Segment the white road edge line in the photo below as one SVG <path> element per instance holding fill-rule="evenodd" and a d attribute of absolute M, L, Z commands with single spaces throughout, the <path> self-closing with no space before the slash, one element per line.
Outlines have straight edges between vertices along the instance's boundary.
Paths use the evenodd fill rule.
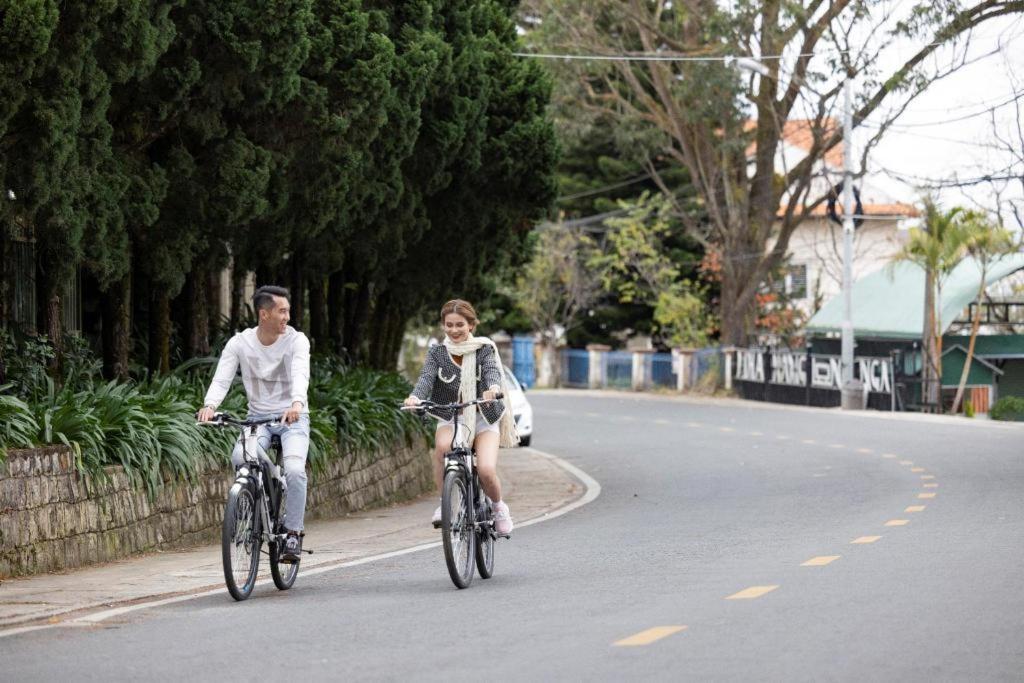
<path fill-rule="evenodd" d="M 73 626 L 84 626 L 96 624 L 111 618 L 135 611 L 202 598 L 225 593 L 225 587 L 218 588 L 174 597 L 122 606 L 51 624 L 40 624 L 0 631 L 0 638 L 46 629 Z M 557 518 L 595 500 L 601 494 L 601 485 L 587 473 L 557 456 L 531 448 L 532 452 L 550 461 L 575 477 L 586 487 L 586 492 L 581 498 L 553 511 L 517 524 L 520 528 Z M 302 572 L 302 576 L 310 576 L 410 554 L 442 546 L 438 541 L 322 567 L 315 567 Z M 256 587 L 271 584 L 273 580 L 268 578 L 257 582 Z"/>

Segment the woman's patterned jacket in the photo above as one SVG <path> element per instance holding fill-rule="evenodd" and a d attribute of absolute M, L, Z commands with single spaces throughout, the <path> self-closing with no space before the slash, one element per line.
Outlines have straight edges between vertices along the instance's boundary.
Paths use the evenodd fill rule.
<path fill-rule="evenodd" d="M 462 368 L 455 363 L 447 348 L 442 343 L 429 348 L 423 368 L 412 394 L 422 400 L 428 400 L 439 403 L 449 403 L 458 402 L 458 398 Z M 483 392 L 492 386 L 502 386 L 499 366 L 492 346 L 484 345 L 476 353 L 477 397 L 483 397 Z M 504 404 L 501 400 L 478 405 L 479 412 L 489 424 L 496 424 L 504 411 Z M 428 413 L 444 420 L 452 420 L 453 410 L 430 409 Z"/>

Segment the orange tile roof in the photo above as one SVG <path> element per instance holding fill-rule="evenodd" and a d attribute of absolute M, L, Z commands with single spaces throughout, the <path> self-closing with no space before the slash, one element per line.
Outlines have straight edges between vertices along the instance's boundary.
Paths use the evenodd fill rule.
<path fill-rule="evenodd" d="M 891 203 L 874 204 L 868 203 L 863 204 L 864 215 L 869 216 L 904 218 L 918 217 L 920 214 L 917 208 L 911 205 L 899 202 Z M 823 202 L 817 205 L 806 215 L 812 217 L 823 217 L 827 215 L 827 204 Z M 780 206 L 779 216 L 783 215 L 784 211 L 784 207 Z"/>
<path fill-rule="evenodd" d="M 805 119 L 794 119 L 785 122 L 782 133 L 781 138 L 786 144 L 809 152 L 814 142 L 814 126 L 819 122 Z M 842 168 L 844 161 L 842 141 L 825 152 L 824 160 L 826 164 L 838 168 Z M 822 133 L 826 134 L 839 127 L 839 122 L 832 118 L 825 118 L 820 123 L 823 129 Z M 753 131 L 757 125 L 757 121 L 749 120 L 744 124 L 744 130 L 748 132 Z M 756 150 L 756 143 L 752 143 L 747 149 L 748 155 L 752 155 Z"/>

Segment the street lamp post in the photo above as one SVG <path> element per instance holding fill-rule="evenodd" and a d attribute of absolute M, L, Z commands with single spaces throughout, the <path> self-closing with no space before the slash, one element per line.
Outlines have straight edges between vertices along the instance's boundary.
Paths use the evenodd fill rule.
<path fill-rule="evenodd" d="M 844 86 L 844 166 L 843 199 L 844 210 L 843 225 L 843 276 L 842 280 L 843 312 L 843 319 L 841 327 L 841 366 L 842 370 L 841 405 L 843 410 L 851 410 L 863 408 L 863 383 L 854 378 L 854 329 L 852 319 L 852 291 L 853 277 L 852 272 L 854 228 L 854 211 L 852 143 L 852 113 L 851 82 L 848 77 Z"/>

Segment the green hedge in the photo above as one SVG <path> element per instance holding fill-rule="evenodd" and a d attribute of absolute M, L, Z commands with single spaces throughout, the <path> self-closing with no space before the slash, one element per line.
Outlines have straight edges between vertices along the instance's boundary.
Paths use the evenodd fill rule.
<path fill-rule="evenodd" d="M 1024 421 L 1024 398 L 1013 396 L 1006 396 L 997 400 L 990 410 L 990 416 L 992 419 L 1005 421 Z"/>
<path fill-rule="evenodd" d="M 0 387 L 0 460 L 8 449 L 50 444 L 66 444 L 73 449 L 80 469 L 101 476 L 104 466 L 121 465 L 134 480 L 143 481 L 152 492 L 159 486 L 165 473 L 175 477 L 190 477 L 208 460 L 227 462 L 236 435 L 232 431 L 198 427 L 193 416 L 202 401 L 217 358 L 189 361 L 169 375 L 124 383 L 106 382 L 99 378 L 99 366 L 92 362 L 79 363 L 68 371 L 60 388 L 46 375 Z M 417 439 L 426 437 L 426 429 L 416 417 L 396 409 L 411 387 L 400 375 L 348 367 L 336 358 L 314 358 L 310 390 L 311 420 L 310 465 L 316 475 L 331 458 L 357 451 L 379 453 L 400 441 L 410 445 Z M 245 415 L 245 396 L 239 379 L 220 408 L 236 415 Z"/>

